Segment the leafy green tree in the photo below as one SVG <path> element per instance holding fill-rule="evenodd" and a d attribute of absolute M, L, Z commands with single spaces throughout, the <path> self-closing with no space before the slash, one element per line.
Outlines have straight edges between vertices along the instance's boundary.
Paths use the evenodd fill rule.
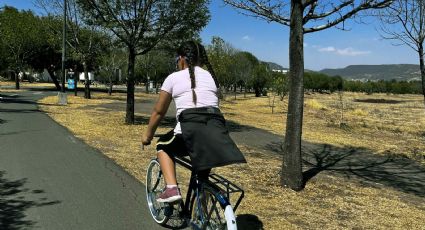
<path fill-rule="evenodd" d="M 288 82 L 287 75 L 283 73 L 277 72 L 272 72 L 271 75 L 271 80 L 272 84 L 271 87 L 274 92 L 280 97 L 280 101 L 283 101 L 284 97 L 287 96 L 288 92 Z"/>
<path fill-rule="evenodd" d="M 55 72 L 61 69 L 61 55 L 62 51 L 61 44 L 61 37 L 56 33 L 52 33 L 52 31 L 59 31 L 62 26 L 62 21 L 55 16 L 50 15 L 41 17 L 40 27 L 40 31 L 38 33 L 39 38 L 43 41 L 42 45 L 35 48 L 34 53 L 30 56 L 28 60 L 28 65 L 36 71 L 41 72 L 45 69 L 47 70 L 56 87 L 57 91 L 62 90 Z"/>
<path fill-rule="evenodd" d="M 343 90 L 343 80 L 341 76 L 335 76 L 330 78 L 329 87 L 330 92 L 341 91 Z"/>
<path fill-rule="evenodd" d="M 254 76 L 252 79 L 252 83 L 251 83 L 254 90 L 255 94 L 256 97 L 260 97 L 262 95 L 266 96 L 267 93 L 265 89 L 269 82 L 271 78 L 271 72 L 268 67 L 269 66 L 265 63 L 260 63 L 254 67 Z"/>
<path fill-rule="evenodd" d="M 0 11 L 0 33 L 2 42 L 6 50 L 9 69 L 13 70 L 15 75 L 16 89 L 20 89 L 18 73 L 22 71 L 27 64 L 26 61 L 41 45 L 44 41 L 38 36 L 40 21 L 41 20 L 30 11 L 19 11 L 12 7 L 5 6 Z"/>
<path fill-rule="evenodd" d="M 232 69 L 232 56 L 237 52 L 235 48 L 231 45 L 219 37 L 213 37 L 211 43 L 207 48 L 208 58 L 213 67 L 216 74 L 219 82 L 226 93 L 234 81 L 232 74 L 231 75 Z"/>
<path fill-rule="evenodd" d="M 232 55 L 231 58 L 232 60 L 230 66 L 230 72 L 233 78 L 234 85 L 235 89 L 235 98 L 236 96 L 236 86 L 238 82 L 239 82 L 243 83 L 244 91 L 244 97 L 246 97 L 246 93 L 248 90 L 248 88 L 252 82 L 255 74 L 255 69 L 256 67 L 259 63 L 258 59 L 252 54 L 251 53 L 242 51 L 243 52 L 238 52 Z"/>
<path fill-rule="evenodd" d="M 7 54 L 5 44 L 4 46 L 3 41 L 4 40 L 0 39 L 0 74 L 6 70 L 7 70 L 7 66 L 8 66 L 6 57 L 8 56 Z M 1 37 L 1 33 L 0 35 Z"/>
<path fill-rule="evenodd" d="M 270 88 L 272 91 L 272 95 L 268 95 L 269 101 L 269 105 L 272 109 L 272 113 L 274 113 L 274 109 L 277 95 L 280 99 L 280 101 L 283 101 L 284 97 L 287 95 L 288 91 L 288 86 L 287 81 L 286 74 L 279 72 L 271 72 L 270 75 L 271 76 L 270 83 Z"/>
<path fill-rule="evenodd" d="M 92 0 L 77 0 L 78 4 L 84 11 L 85 19 L 88 24 L 97 25 L 101 26 L 111 31 L 126 47 L 128 51 L 127 95 L 126 124 L 134 124 L 134 95 L 135 73 L 134 74 L 136 56 L 145 54 L 161 44 L 167 44 L 193 38 L 205 26 L 209 19 L 209 13 L 206 0 L 186 1 L 169 0 L 149 1 L 144 1 L 134 0 L 124 1 L 106 0 L 102 1 Z"/>
<path fill-rule="evenodd" d="M 242 79 L 243 83 L 244 83 L 245 91 L 246 92 L 248 87 L 253 87 L 253 83 L 254 83 L 256 78 L 258 78 L 258 71 L 256 70 L 260 64 L 260 62 L 256 56 L 255 56 L 251 53 L 244 51 L 246 52 L 241 52 L 241 55 L 244 57 L 243 60 L 248 62 L 248 65 L 244 64 L 247 65 L 242 67 L 245 68 L 246 68 L 244 75 Z"/>

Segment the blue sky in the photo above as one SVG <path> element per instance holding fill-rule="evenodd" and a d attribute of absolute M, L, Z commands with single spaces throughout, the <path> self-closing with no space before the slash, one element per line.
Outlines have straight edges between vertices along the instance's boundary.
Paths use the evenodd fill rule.
<path fill-rule="evenodd" d="M 331 28 L 330 29 L 305 35 L 304 42 L 305 68 L 313 70 L 320 70 L 326 68 L 342 68 L 349 65 L 360 64 L 418 64 L 419 60 L 416 52 L 412 49 L 406 46 L 393 46 L 390 41 L 381 39 L 379 33 L 375 30 L 376 24 L 371 19 L 369 24 L 348 23 L 348 27 L 351 31 L 343 31 Z M 240 50 L 251 52 L 261 60 L 274 62 L 288 68 L 289 28 L 285 26 L 275 23 L 270 23 L 240 14 L 234 9 L 226 5 L 220 0 L 212 0 L 210 4 L 211 20 L 201 33 L 201 38 L 205 44 L 210 44 L 212 36 L 219 36 L 236 48 Z M 6 5 L 10 5 L 20 9 L 33 9 L 32 0 L 0 0 L 0 6 Z"/>

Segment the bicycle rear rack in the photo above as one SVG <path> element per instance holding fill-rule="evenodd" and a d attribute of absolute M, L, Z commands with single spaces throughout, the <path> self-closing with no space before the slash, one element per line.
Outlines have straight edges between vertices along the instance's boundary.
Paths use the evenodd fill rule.
<path fill-rule="evenodd" d="M 234 213 L 244 197 L 244 190 L 239 187 L 222 176 L 213 173 L 209 175 L 209 181 L 216 186 L 229 201 L 230 201 L 230 194 L 235 194 L 239 193 L 239 196 L 234 207 L 233 208 Z M 175 160 L 178 164 L 192 171 L 192 166 L 189 157 L 176 157 Z"/>
<path fill-rule="evenodd" d="M 244 196 L 244 190 L 239 187 L 225 178 L 217 174 L 209 174 L 210 182 L 216 185 L 224 194 L 229 201 L 230 199 L 230 194 L 235 194 L 240 193 L 235 205 L 233 208 L 234 213 L 242 200 Z"/>

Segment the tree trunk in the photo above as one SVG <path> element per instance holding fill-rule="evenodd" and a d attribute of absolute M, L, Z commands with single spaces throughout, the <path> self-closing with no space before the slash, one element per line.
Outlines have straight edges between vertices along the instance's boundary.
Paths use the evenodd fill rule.
<path fill-rule="evenodd" d="M 255 97 L 260 97 L 261 96 L 261 92 L 259 88 L 259 87 L 254 86 Z"/>
<path fill-rule="evenodd" d="M 15 71 L 15 86 L 16 90 L 19 90 L 20 89 L 19 74 L 19 70 L 17 71 Z"/>
<path fill-rule="evenodd" d="M 58 80 L 54 74 L 53 70 L 51 68 L 47 68 L 47 70 L 56 87 L 59 92 L 61 89 L 61 87 L 58 81 Z"/>
<path fill-rule="evenodd" d="M 83 62 L 83 66 L 85 79 L 85 96 L 83 96 L 87 99 L 91 99 L 90 86 L 90 82 L 88 72 L 88 68 L 86 62 Z"/>
<path fill-rule="evenodd" d="M 244 83 L 244 98 L 246 98 L 247 88 L 247 83 Z"/>
<path fill-rule="evenodd" d="M 150 75 L 146 74 L 146 81 L 145 90 L 148 95 L 149 93 L 149 76 Z M 146 70 L 147 72 L 147 68 L 146 66 Z"/>
<path fill-rule="evenodd" d="M 303 56 L 303 9 L 301 0 L 291 0 L 291 15 L 290 36 L 289 59 L 290 70 L 289 79 L 289 90 L 288 109 L 286 125 L 286 131 L 283 150 L 283 159 L 281 181 L 282 186 L 288 187 L 295 191 L 299 191 L 303 189 L 302 163 L 301 150 L 302 123 L 303 117 L 303 103 L 304 99 L 303 88 L 304 61 Z"/>
<path fill-rule="evenodd" d="M 109 77 L 109 81 L 108 94 L 110 96 L 112 95 L 113 83 L 113 79 L 115 75 L 113 71 Z"/>
<path fill-rule="evenodd" d="M 155 68 L 155 72 L 154 75 L 155 73 L 154 81 L 155 89 L 155 93 L 158 94 L 158 86 L 157 75 L 157 71 Z"/>
<path fill-rule="evenodd" d="M 421 76 L 422 84 L 422 91 L 424 98 L 424 107 L 425 105 L 425 71 L 424 56 L 424 52 L 423 45 L 421 42 L 419 45 L 419 50 L 420 67 Z"/>
<path fill-rule="evenodd" d="M 134 124 L 134 73 L 135 63 L 136 53 L 134 48 L 130 47 L 129 48 L 128 71 L 127 78 L 127 97 L 126 114 L 126 118 L 125 120 L 126 124 Z"/>
<path fill-rule="evenodd" d="M 75 86 L 74 91 L 74 95 L 77 96 L 78 88 L 79 74 L 77 70 L 77 67 L 75 67 L 74 70 L 74 88 Z"/>

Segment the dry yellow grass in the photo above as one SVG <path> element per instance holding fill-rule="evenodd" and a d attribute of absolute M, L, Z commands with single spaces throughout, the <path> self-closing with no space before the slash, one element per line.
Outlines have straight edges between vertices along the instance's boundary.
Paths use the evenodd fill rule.
<path fill-rule="evenodd" d="M 238 215 L 248 214 L 257 216 L 265 229 L 354 229 L 424 229 L 425 211 L 424 198 L 416 197 L 420 202 L 413 202 L 402 198 L 407 195 L 391 188 L 377 187 L 362 184 L 356 181 L 325 174 L 320 174 L 309 181 L 302 192 L 295 192 L 279 187 L 279 171 L 282 163 L 280 157 L 248 146 L 239 146 L 245 154 L 249 163 L 216 169 L 215 171 L 242 186 L 246 192 L 246 196 L 238 210 Z M 337 95 L 306 95 L 306 101 L 316 100 L 321 108 L 306 105 L 303 134 L 305 140 L 315 143 L 326 143 L 337 146 L 366 147 L 372 151 L 383 154 L 387 150 L 414 158 L 413 148 L 423 156 L 425 148 L 424 139 L 425 121 L 420 97 L 409 95 L 391 97 L 407 102 L 393 105 L 354 102 L 354 99 L 363 99 L 368 97 L 361 94 L 345 94 L 344 99 L 344 121 L 340 120 L 340 105 Z M 140 137 L 147 124 L 131 125 L 124 125 L 124 111 L 105 111 L 98 106 L 101 104 L 115 102 L 125 103 L 125 95 L 116 94 L 113 98 L 103 94 L 93 93 L 93 100 L 86 100 L 79 97 L 68 96 L 68 106 L 48 106 L 56 104 L 57 97 L 49 97 L 42 100 L 42 109 L 52 117 L 90 145 L 96 147 L 141 181 L 145 181 L 145 171 L 149 160 L 156 155 L 153 146 L 147 146 L 144 151 L 140 151 Z M 249 97 L 221 102 L 226 118 L 240 124 L 252 126 L 267 130 L 277 134 L 282 134 L 285 127 L 286 101 L 280 102 L 275 109 L 276 113 L 272 114 L 266 98 Z M 178 173 L 180 182 L 187 180 L 188 173 L 179 168 Z M 345 122 L 350 129 L 339 129 L 339 122 Z M 154 95 L 137 94 L 136 98 L 157 97 Z M 388 95 L 374 95 L 370 97 L 388 99 Z M 159 128 L 158 133 L 166 132 L 165 128 Z"/>
<path fill-rule="evenodd" d="M 311 94 L 305 96 L 303 132 L 303 140 L 315 143 L 324 143 L 339 146 L 352 146 L 360 148 L 366 148 L 377 153 L 389 153 L 406 156 L 425 163 L 425 110 L 422 97 L 418 95 L 391 95 L 381 94 L 367 95 L 359 93 L 344 93 L 342 107 L 338 94 Z M 287 99 L 278 102 L 273 114 L 266 98 L 256 98 L 252 96 L 246 98 L 242 97 L 222 104 L 223 111 L 226 113 L 226 117 L 239 123 L 248 125 L 267 130 L 276 134 L 282 135 L 285 129 L 287 106 Z M 381 99 L 398 101 L 398 104 L 356 102 L 364 99 Z M 340 123 L 346 124 L 348 129 L 340 129 Z"/>

